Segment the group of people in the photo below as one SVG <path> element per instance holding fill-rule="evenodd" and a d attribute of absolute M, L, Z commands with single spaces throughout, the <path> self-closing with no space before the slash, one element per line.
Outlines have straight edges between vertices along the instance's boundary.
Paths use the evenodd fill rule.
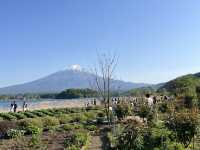
<path fill-rule="evenodd" d="M 88 101 L 85 103 L 85 107 L 89 107 L 91 103 L 91 106 L 96 106 L 97 104 L 97 103 L 96 99 L 92 99 L 94 100 Z"/>
<path fill-rule="evenodd" d="M 17 104 L 14 100 L 13 102 L 11 102 L 10 108 L 10 112 L 17 112 L 18 105 Z M 23 105 L 22 107 L 24 112 L 25 111 L 27 110 L 28 105 L 24 100 Z"/>

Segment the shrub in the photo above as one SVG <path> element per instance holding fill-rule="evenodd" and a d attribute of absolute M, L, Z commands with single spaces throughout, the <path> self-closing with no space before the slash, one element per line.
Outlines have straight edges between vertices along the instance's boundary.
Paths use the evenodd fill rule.
<path fill-rule="evenodd" d="M 29 118 L 25 119 L 19 121 L 19 125 L 22 129 L 26 128 L 25 129 L 28 127 L 32 126 L 40 128 L 43 128 L 43 123 L 41 119 L 42 118 Z"/>
<path fill-rule="evenodd" d="M 47 115 L 50 116 L 54 116 L 54 114 L 48 110 L 39 110 L 39 112 L 43 112 L 42 113 Z"/>
<path fill-rule="evenodd" d="M 96 112 L 92 111 L 90 112 L 85 112 L 84 114 L 87 118 L 87 119 L 91 120 L 95 119 L 97 115 Z"/>
<path fill-rule="evenodd" d="M 20 113 L 16 113 L 10 112 L 9 114 L 16 117 L 18 120 L 27 118 L 25 115 L 19 112 Z"/>
<path fill-rule="evenodd" d="M 87 117 L 85 115 L 81 114 L 77 113 L 79 114 L 71 114 L 72 120 L 72 122 L 83 122 L 87 120 Z"/>
<path fill-rule="evenodd" d="M 90 131 L 94 131 L 98 129 L 97 128 L 95 125 L 86 125 L 84 128 Z"/>
<path fill-rule="evenodd" d="M 72 117 L 68 115 L 62 114 L 63 115 L 59 115 L 58 117 L 60 124 L 64 124 L 68 123 L 72 121 Z"/>
<path fill-rule="evenodd" d="M 195 106 L 195 102 L 194 97 L 190 96 L 186 96 L 184 99 L 184 104 L 186 108 L 193 108 L 191 107 Z"/>
<path fill-rule="evenodd" d="M 27 134 L 36 135 L 40 135 L 42 131 L 42 129 L 35 126 L 29 126 L 27 127 L 26 128 L 26 132 Z"/>
<path fill-rule="evenodd" d="M 54 117 L 48 117 L 50 116 L 42 118 L 43 126 L 43 127 L 47 127 L 46 128 L 59 125 L 59 120 L 58 119 Z"/>
<path fill-rule="evenodd" d="M 31 113 L 39 117 L 45 117 L 47 115 L 39 111 L 32 111 Z"/>
<path fill-rule="evenodd" d="M 116 147 L 117 149 L 122 150 L 133 150 L 131 149 L 138 150 L 142 150 L 144 149 L 144 145 L 143 134 L 142 127 L 139 126 L 134 124 L 130 124 L 132 125 L 127 126 L 124 130 L 122 134 L 118 137 L 117 142 L 118 140 Z"/>
<path fill-rule="evenodd" d="M 84 110 L 82 110 L 79 108 L 71 108 L 70 111 L 70 113 L 79 113 L 83 111 Z"/>
<path fill-rule="evenodd" d="M 144 119 L 145 118 L 147 118 L 151 110 L 149 106 L 147 105 L 141 105 L 138 113 L 139 116 Z"/>
<path fill-rule="evenodd" d="M 64 124 L 62 128 L 66 131 L 69 131 L 74 129 L 74 125 L 66 124 L 65 126 Z"/>
<path fill-rule="evenodd" d="M 8 113 L 0 113 L 0 117 L 1 117 L 5 120 L 11 121 L 16 120 L 18 119 L 14 116 Z"/>
<path fill-rule="evenodd" d="M 9 121 L 1 121 L 0 124 L 0 137 L 4 137 L 7 133 L 8 130 L 17 128 L 17 127 L 16 123 L 12 121 L 13 122 Z"/>
<path fill-rule="evenodd" d="M 72 147 L 74 145 L 78 148 L 80 149 L 86 144 L 89 137 L 89 134 L 87 132 L 81 131 L 83 132 L 79 132 L 75 133 L 66 139 L 64 142 L 65 147 L 68 148 Z"/>
<path fill-rule="evenodd" d="M 34 114 L 28 111 L 27 111 L 23 113 L 26 117 L 27 115 L 27 118 L 34 118 L 38 117 Z"/>
<path fill-rule="evenodd" d="M 23 136 L 25 132 L 24 130 L 11 129 L 7 131 L 7 137 L 10 138 L 17 138 Z"/>
<path fill-rule="evenodd" d="M 130 114 L 131 110 L 130 105 L 126 102 L 122 101 L 119 105 L 118 103 L 115 109 L 115 112 L 117 116 L 118 119 L 122 119 L 126 117 L 126 116 Z"/>
<path fill-rule="evenodd" d="M 73 145 L 69 147 L 64 150 L 80 150 L 80 148 L 76 147 L 78 146 Z"/>
<path fill-rule="evenodd" d="M 105 113 L 103 112 L 98 112 L 97 115 L 97 117 L 105 117 Z"/>
<path fill-rule="evenodd" d="M 198 131 L 199 122 L 198 121 L 198 112 L 194 110 L 191 110 L 191 112 L 177 112 L 173 114 L 173 115 L 168 118 L 167 124 L 168 128 L 175 132 L 177 136 L 177 140 L 187 148 L 190 144 L 195 135 Z"/>
<path fill-rule="evenodd" d="M 83 125 L 81 124 L 74 124 L 73 127 L 74 125 L 74 129 L 83 129 Z"/>
<path fill-rule="evenodd" d="M 167 103 L 165 102 L 160 104 L 158 109 L 159 109 L 160 112 L 165 113 L 170 110 L 169 109 L 169 108 Z"/>

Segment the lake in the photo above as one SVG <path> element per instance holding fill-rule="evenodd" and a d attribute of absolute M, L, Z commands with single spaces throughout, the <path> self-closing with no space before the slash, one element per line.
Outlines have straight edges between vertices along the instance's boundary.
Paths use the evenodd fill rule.
<path fill-rule="evenodd" d="M 92 99 L 86 98 L 88 99 L 49 99 L 31 100 L 26 100 L 26 101 L 28 105 L 28 110 L 44 109 L 53 108 L 59 108 L 66 107 L 70 108 L 75 107 L 84 107 L 87 102 L 91 102 Z M 13 100 L 0 100 L 0 112 L 6 112 L 10 111 L 10 108 L 11 102 L 15 101 Z M 17 111 L 21 111 L 22 109 L 23 104 L 23 100 L 15 100 L 18 106 Z"/>

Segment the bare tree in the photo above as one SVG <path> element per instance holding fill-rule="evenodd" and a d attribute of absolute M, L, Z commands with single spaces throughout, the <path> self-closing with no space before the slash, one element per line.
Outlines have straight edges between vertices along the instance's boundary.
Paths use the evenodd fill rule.
<path fill-rule="evenodd" d="M 114 72 L 116 68 L 118 60 L 118 59 L 115 53 L 115 55 L 108 55 L 104 54 L 100 55 L 98 53 L 98 63 L 96 67 L 95 67 L 93 71 L 95 75 L 94 78 L 94 86 L 95 88 L 98 92 L 101 98 L 102 98 L 106 113 L 107 118 L 109 122 L 111 121 L 110 114 L 110 107 L 111 91 L 112 83 L 114 76 Z"/>

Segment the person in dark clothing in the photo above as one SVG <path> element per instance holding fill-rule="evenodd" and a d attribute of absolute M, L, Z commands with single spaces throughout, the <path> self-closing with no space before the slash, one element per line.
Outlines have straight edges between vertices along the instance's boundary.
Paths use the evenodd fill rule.
<path fill-rule="evenodd" d="M 94 106 L 96 106 L 96 99 L 94 99 Z"/>
<path fill-rule="evenodd" d="M 14 112 L 17 112 L 17 105 L 15 101 L 14 102 Z"/>

